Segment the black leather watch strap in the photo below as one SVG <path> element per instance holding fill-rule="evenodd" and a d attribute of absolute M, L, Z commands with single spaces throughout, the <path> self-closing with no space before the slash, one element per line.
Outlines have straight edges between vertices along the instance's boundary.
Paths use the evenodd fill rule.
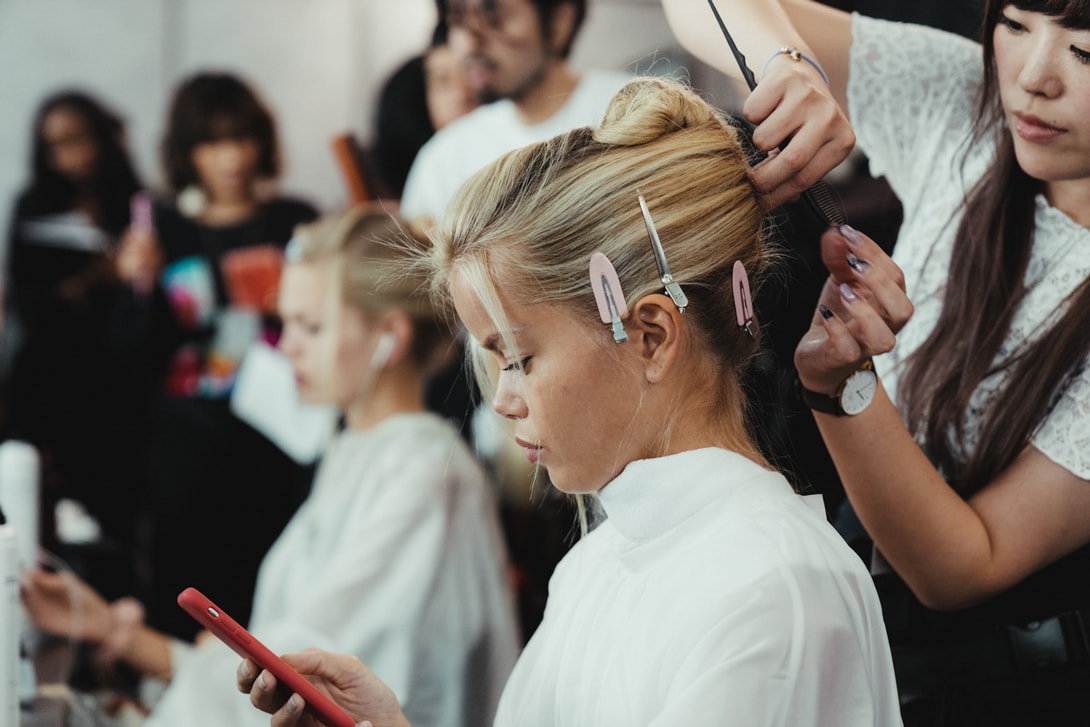
<path fill-rule="evenodd" d="M 802 402 L 813 410 L 837 416 L 845 416 L 849 414 L 843 409 L 842 398 L 848 380 L 860 371 L 874 371 L 872 359 L 867 359 L 855 372 L 841 383 L 834 395 L 829 395 L 815 392 L 804 387 L 796 371 L 795 378 L 796 392 Z"/>
<path fill-rule="evenodd" d="M 845 416 L 846 414 L 841 405 L 839 395 L 833 396 L 812 391 L 806 388 L 802 383 L 796 371 L 795 378 L 795 387 L 796 393 L 801 401 L 809 408 L 813 410 L 838 416 Z"/>

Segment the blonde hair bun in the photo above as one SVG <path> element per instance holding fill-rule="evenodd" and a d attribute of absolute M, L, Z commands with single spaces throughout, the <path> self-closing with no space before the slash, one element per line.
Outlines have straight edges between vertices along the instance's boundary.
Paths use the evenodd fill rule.
<path fill-rule="evenodd" d="M 726 131 L 730 128 L 708 103 L 690 89 L 674 81 L 652 77 L 631 80 L 615 95 L 607 109 L 600 127 L 593 132 L 594 139 L 601 143 L 619 146 L 637 146 L 650 143 L 662 137 L 682 130 L 713 125 Z"/>

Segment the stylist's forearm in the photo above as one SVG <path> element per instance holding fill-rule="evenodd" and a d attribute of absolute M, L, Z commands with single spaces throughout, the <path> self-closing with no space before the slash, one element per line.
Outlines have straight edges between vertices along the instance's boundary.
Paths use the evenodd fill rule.
<path fill-rule="evenodd" d="M 776 0 L 714 0 L 717 8 L 742 53 L 746 56 L 749 67 L 757 72 L 766 58 L 777 49 L 785 45 L 790 45 L 805 51 L 810 49 L 792 24 L 786 12 Z M 661 0 L 669 24 L 675 36 L 684 47 L 707 64 L 735 78 L 741 78 L 740 73 L 706 0 Z"/>
<path fill-rule="evenodd" d="M 980 580 L 986 576 L 991 546 L 986 529 L 974 510 L 944 481 L 909 434 L 899 414 L 881 386 L 868 409 L 855 416 L 838 417 L 815 412 L 815 419 L 856 513 L 886 559 L 924 604 L 940 609 L 965 605 L 984 596 L 987 586 Z"/>

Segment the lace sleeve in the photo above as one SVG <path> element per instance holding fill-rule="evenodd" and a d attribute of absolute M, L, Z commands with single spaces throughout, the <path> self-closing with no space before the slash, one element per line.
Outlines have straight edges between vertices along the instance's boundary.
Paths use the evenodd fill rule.
<path fill-rule="evenodd" d="M 1084 361 L 1080 370 L 1075 374 L 1051 413 L 1033 438 L 1032 444 L 1050 459 L 1082 479 L 1090 479 L 1090 361 Z"/>
<path fill-rule="evenodd" d="M 981 46 L 960 36 L 924 26 L 876 19 L 854 14 L 848 90 L 849 112 L 861 151 L 869 158 L 872 174 L 885 177 L 909 210 L 938 175 L 951 180 L 958 174 L 957 152 L 969 135 L 982 69 Z"/>

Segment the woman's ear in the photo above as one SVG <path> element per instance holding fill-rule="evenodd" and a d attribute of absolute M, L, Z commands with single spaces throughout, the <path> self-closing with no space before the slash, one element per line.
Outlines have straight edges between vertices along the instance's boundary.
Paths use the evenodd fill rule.
<path fill-rule="evenodd" d="M 652 294 L 643 297 L 633 306 L 629 331 L 635 331 L 633 343 L 639 347 L 639 353 L 644 363 L 644 376 L 649 383 L 660 383 L 674 367 L 681 350 L 681 313 L 672 300 L 664 294 Z"/>
<path fill-rule="evenodd" d="M 381 320 L 379 345 L 383 347 L 383 367 L 398 364 L 408 356 L 411 350 L 414 337 L 414 330 L 412 322 L 408 315 L 401 311 L 393 311 L 386 314 Z"/>

